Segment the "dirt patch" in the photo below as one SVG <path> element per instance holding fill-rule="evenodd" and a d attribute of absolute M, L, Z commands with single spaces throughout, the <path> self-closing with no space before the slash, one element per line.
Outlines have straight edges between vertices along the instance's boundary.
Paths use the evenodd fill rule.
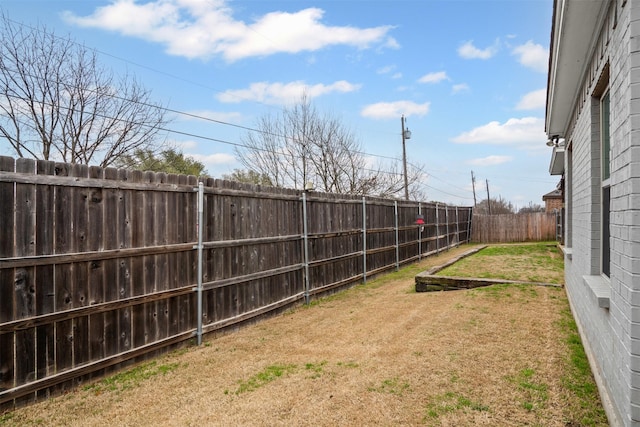
<path fill-rule="evenodd" d="M 315 426 L 356 425 L 520 426 L 525 425 L 564 426 L 583 421 L 575 418 L 562 380 L 568 358 L 564 332 L 559 326 L 568 309 L 563 288 L 520 286 L 494 286 L 474 290 L 436 293 L 415 293 L 413 276 L 469 249 L 467 245 L 334 296 L 224 336 L 206 340 L 204 346 L 178 352 L 141 366 L 138 373 L 132 372 L 87 386 L 73 393 L 9 413 L 0 418 L 7 425 L 137 426 L 142 425 L 222 425 L 311 425 Z"/>

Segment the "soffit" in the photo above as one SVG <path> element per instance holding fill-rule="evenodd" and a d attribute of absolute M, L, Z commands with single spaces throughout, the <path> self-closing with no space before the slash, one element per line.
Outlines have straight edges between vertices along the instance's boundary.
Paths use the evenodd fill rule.
<path fill-rule="evenodd" d="M 552 154 L 550 163 L 549 170 L 550 175 L 562 175 L 564 172 L 564 157 L 565 149 L 562 147 L 554 147 Z"/>
<path fill-rule="evenodd" d="M 597 39 L 609 2 L 600 0 L 555 0 L 551 39 L 545 129 L 548 136 L 564 136 L 573 107 L 577 101 L 578 97 L 594 44 Z"/>

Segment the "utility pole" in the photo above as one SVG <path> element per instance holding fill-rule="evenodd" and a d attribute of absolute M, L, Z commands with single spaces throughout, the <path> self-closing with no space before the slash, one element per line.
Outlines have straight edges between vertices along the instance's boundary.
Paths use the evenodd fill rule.
<path fill-rule="evenodd" d="M 491 214 L 491 202 L 489 192 L 489 188 L 488 179 L 486 179 L 486 186 L 487 194 L 487 198 L 488 210 L 490 216 Z"/>
<path fill-rule="evenodd" d="M 476 181 L 475 178 L 473 171 L 471 171 L 471 175 L 473 192 L 474 204 L 474 208 L 478 207 L 477 206 L 476 196 L 475 181 Z"/>
<path fill-rule="evenodd" d="M 408 186 L 407 167 L 406 155 L 405 140 L 411 138 L 411 132 L 407 129 L 405 131 L 405 120 L 404 115 L 401 116 L 402 138 L 403 160 L 404 187 L 405 200 L 409 200 Z"/>

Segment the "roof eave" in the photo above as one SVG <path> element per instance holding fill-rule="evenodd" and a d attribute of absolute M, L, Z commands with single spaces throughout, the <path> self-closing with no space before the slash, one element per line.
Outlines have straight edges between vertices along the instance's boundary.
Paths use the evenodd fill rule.
<path fill-rule="evenodd" d="M 588 65 L 586 61 L 590 58 L 610 1 L 594 0 L 554 0 L 554 7 L 550 51 L 546 112 L 545 131 L 549 137 L 556 136 L 564 137 L 568 127 L 568 122 L 574 106 L 578 98 L 580 88 Z"/>
<path fill-rule="evenodd" d="M 564 172 L 564 159 L 565 147 L 554 147 L 552 154 L 550 163 L 549 170 L 550 175 L 562 175 Z"/>

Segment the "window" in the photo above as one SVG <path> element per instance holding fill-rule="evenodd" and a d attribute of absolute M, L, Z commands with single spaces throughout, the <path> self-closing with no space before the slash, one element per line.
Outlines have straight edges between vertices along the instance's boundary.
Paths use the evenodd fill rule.
<path fill-rule="evenodd" d="M 610 278 L 610 148 L 610 93 L 607 89 L 600 99 L 600 137 L 601 181 L 601 243 L 600 247 L 601 251 L 601 273 Z"/>

